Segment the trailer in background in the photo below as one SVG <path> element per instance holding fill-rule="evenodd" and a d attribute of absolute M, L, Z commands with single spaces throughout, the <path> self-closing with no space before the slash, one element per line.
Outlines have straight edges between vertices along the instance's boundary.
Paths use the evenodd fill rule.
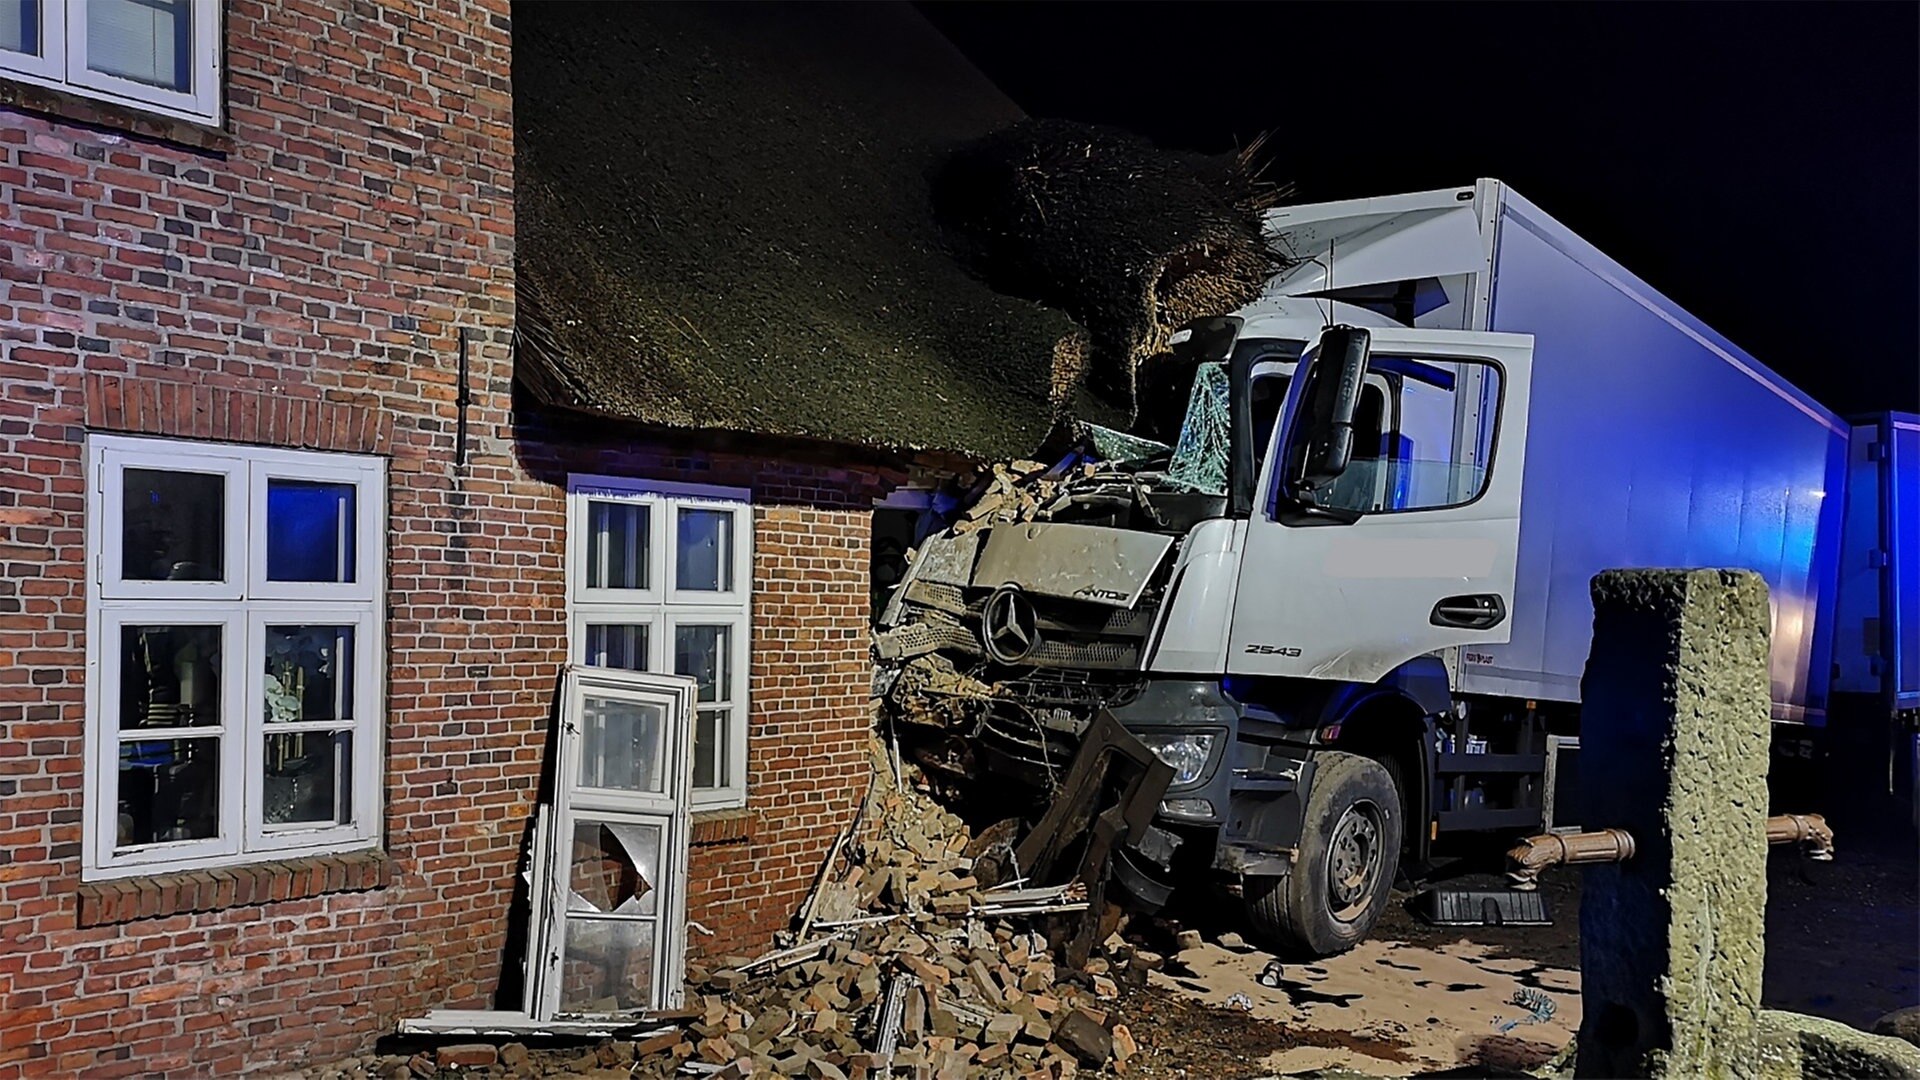
<path fill-rule="evenodd" d="M 1914 828 L 1920 829 L 1920 635 L 1920 415 L 1895 412 L 1861 420 L 1852 426 L 1832 668 L 1837 721 L 1827 733 L 1831 757 L 1829 791 L 1859 795 L 1869 791 L 1904 796 L 1911 805 Z M 1866 772 L 1874 773 L 1874 784 L 1860 783 Z"/>

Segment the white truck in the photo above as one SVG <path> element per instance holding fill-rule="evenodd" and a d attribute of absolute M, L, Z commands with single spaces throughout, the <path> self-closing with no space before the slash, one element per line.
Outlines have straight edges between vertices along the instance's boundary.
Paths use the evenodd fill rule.
<path fill-rule="evenodd" d="M 1317 956 L 1345 950 L 1365 936 L 1385 907 L 1398 862 L 1420 865 L 1446 833 L 1565 826 L 1559 766 L 1577 744 L 1580 682 L 1591 636 L 1590 578 L 1614 566 L 1750 567 L 1767 579 L 1774 609 L 1772 683 L 1776 720 L 1818 721 L 1828 688 L 1824 634 L 1834 597 L 1849 426 L 1497 180 L 1466 187 L 1270 211 L 1269 237 L 1293 261 L 1254 303 L 1176 334 L 1175 357 L 1140 375 L 1147 412 L 1129 439 L 1108 431 L 1098 462 L 1067 461 L 1046 476 L 1042 503 L 1027 517 L 932 537 L 921 548 L 881 620 L 880 654 L 908 666 L 889 688 L 897 716 L 938 733 L 930 756 L 1045 789 L 1094 715 L 1106 709 L 1176 770 L 1152 830 L 1114 868 L 1118 881 L 1149 906 L 1201 872 L 1243 895 L 1253 924 L 1279 947 Z"/>

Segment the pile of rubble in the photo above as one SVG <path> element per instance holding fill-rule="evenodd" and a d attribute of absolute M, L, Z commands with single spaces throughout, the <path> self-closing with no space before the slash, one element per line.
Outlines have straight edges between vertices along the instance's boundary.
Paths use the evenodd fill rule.
<path fill-rule="evenodd" d="M 880 754 L 875 785 L 853 826 L 835 844 L 825 876 L 804 909 L 798 943 L 757 958 L 729 958 L 715 969 L 690 968 L 688 1004 L 674 1015 L 680 1025 L 637 1043 L 633 1075 L 660 1079 L 693 1073 L 727 1077 L 802 1076 L 823 1080 L 865 1077 L 1045 1077 L 1053 1080 L 1110 1069 L 1123 1074 L 1138 1047 L 1106 1006 L 1119 993 L 1116 978 L 1140 984 L 1161 958 L 1113 943 L 1110 958 L 1096 957 L 1080 972 L 1058 965 L 1049 939 L 1078 924 L 1090 905 L 1077 885 L 1025 889 L 1019 877 L 994 886 L 990 879 L 1010 870 L 1000 829 L 972 836 L 962 821 L 910 786 L 891 783 L 893 766 Z"/>

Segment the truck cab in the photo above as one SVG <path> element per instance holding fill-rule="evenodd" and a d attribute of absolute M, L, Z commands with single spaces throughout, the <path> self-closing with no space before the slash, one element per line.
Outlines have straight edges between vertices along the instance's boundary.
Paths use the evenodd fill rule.
<path fill-rule="evenodd" d="M 1845 460 L 1828 435 L 1829 416 L 1782 390 L 1778 380 L 1492 180 L 1468 188 L 1272 211 L 1268 235 L 1291 262 L 1248 307 L 1191 324 L 1138 372 L 1142 417 L 1128 433 L 1088 428 L 1077 451 L 921 545 L 875 637 L 889 710 L 916 738 L 922 762 L 996 788 L 1048 792 L 1095 715 L 1107 710 L 1175 770 L 1153 830 L 1115 863 L 1116 882 L 1149 908 L 1198 871 L 1242 896 L 1255 928 L 1285 952 L 1325 956 L 1358 943 L 1383 911 L 1398 865 L 1418 866 L 1443 833 L 1551 827 L 1557 745 L 1575 743 L 1579 676 L 1591 623 L 1585 582 L 1606 566 L 1684 565 L 1698 558 L 1762 569 L 1775 589 L 1777 639 L 1801 647 L 1822 604 L 1823 543 L 1760 545 L 1763 554 L 1713 550 L 1686 515 L 1688 489 L 1754 473 L 1755 461 L 1725 459 L 1684 426 L 1646 427 L 1632 458 L 1605 458 L 1579 440 L 1596 411 L 1633 409 L 1634 365 L 1722 383 L 1714 392 L 1766 419 L 1764 491 L 1786 519 L 1826 527 L 1817 490 Z M 1603 480 L 1626 462 L 1641 488 L 1683 508 L 1644 519 L 1636 534 L 1572 490 L 1583 451 Z M 1776 657 L 1777 684 L 1790 709 L 1805 707 L 1804 655 Z M 1553 351 L 1553 417 L 1540 426 L 1535 349 Z M 1618 344 L 1592 328 L 1544 323 L 1559 310 L 1646 336 Z"/>

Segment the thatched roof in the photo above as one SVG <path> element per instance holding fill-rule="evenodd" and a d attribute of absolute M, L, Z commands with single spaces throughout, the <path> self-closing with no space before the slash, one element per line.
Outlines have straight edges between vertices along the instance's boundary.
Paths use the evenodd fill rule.
<path fill-rule="evenodd" d="M 1165 351 L 1171 332 L 1197 318 L 1229 312 L 1253 300 L 1282 261 L 1264 238 L 1260 215 L 1284 196 L 1285 189 L 1261 181 L 1255 166 L 1259 141 L 1237 156 L 1218 158 L 1170 152 L 1124 130 L 1057 120 L 1026 120 L 962 147 L 935 175 L 935 207 L 974 269 L 998 289 L 1064 310 L 1088 330 L 1090 346 L 1086 379 L 1092 391 L 1132 412 L 1135 402 L 1135 374 L 1143 361 Z"/>
<path fill-rule="evenodd" d="M 931 210 L 929 177 L 956 148 L 1020 119 L 1020 112 L 905 5 L 517 3 L 513 9 L 520 379 L 548 404 L 663 425 L 826 439 L 884 448 L 952 450 L 983 457 L 1019 456 L 1040 442 L 1051 428 L 1054 358 L 1076 329 L 1065 315 L 995 291 L 954 260 Z"/>

